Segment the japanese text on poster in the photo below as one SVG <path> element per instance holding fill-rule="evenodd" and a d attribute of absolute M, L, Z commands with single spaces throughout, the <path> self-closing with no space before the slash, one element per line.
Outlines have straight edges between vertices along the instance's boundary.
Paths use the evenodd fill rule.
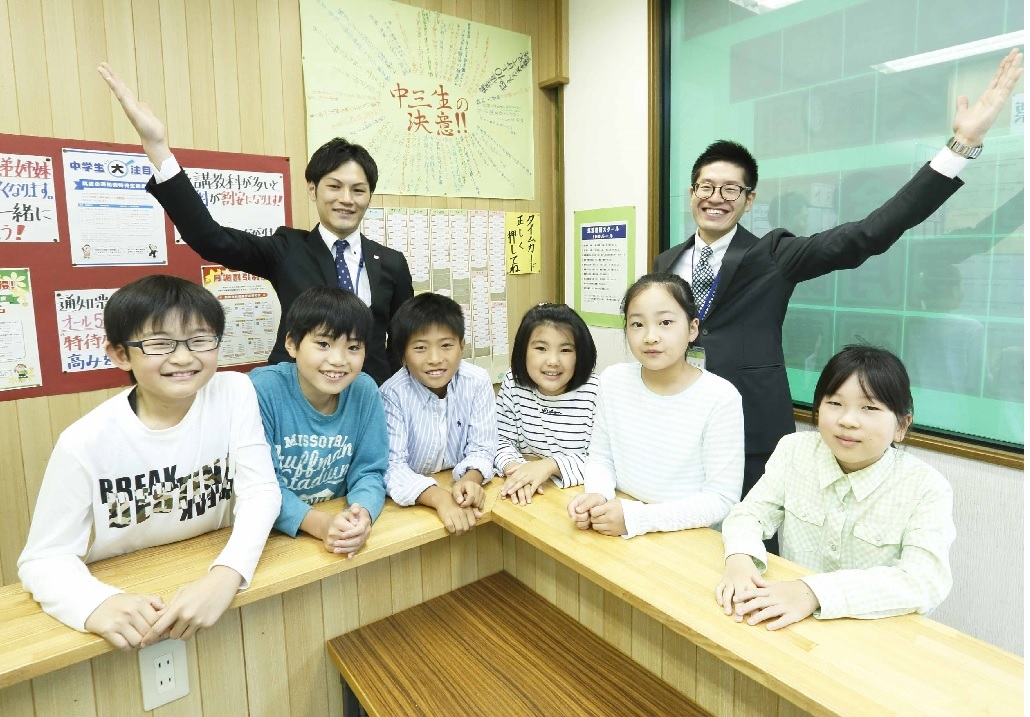
<path fill-rule="evenodd" d="M 380 194 L 489 197 L 530 199 L 534 197 L 533 73 L 530 36 L 385 0 L 301 0 L 304 75 L 310 151 L 340 134 L 368 149 L 380 168 Z"/>
<path fill-rule="evenodd" d="M 42 384 L 29 270 L 25 268 L 13 269 L 0 269 L 0 390 L 5 390 L 38 386 Z"/>
<path fill-rule="evenodd" d="M 145 155 L 64 148 L 63 153 L 70 244 L 73 266 L 108 265 L 167 265 L 167 252 L 163 211 L 157 201 L 144 189 L 152 171 Z"/>
<path fill-rule="evenodd" d="M 266 361 L 275 343 L 281 312 L 280 303 L 270 283 L 263 278 L 239 271 L 233 271 L 217 265 L 201 266 L 203 284 L 221 303 L 226 315 L 226 327 L 219 350 L 219 366 L 229 366 Z"/>
<path fill-rule="evenodd" d="M 507 273 L 513 275 L 535 273 L 540 272 L 539 213 L 507 212 L 505 216 L 505 237 Z"/>
<path fill-rule="evenodd" d="M 87 290 L 67 290 L 55 292 L 55 301 L 62 372 L 68 373 L 112 368 L 113 364 L 106 353 L 106 336 L 103 320 L 103 313 L 107 302 L 116 289 L 91 289 Z"/>
<path fill-rule="evenodd" d="M 52 157 L 41 156 L 0 153 L 0 242 L 58 242 L 58 231 Z"/>
<path fill-rule="evenodd" d="M 589 325 L 621 327 L 623 323 L 620 313 L 621 304 L 624 293 L 634 277 L 635 227 L 635 207 L 618 207 L 574 212 L 575 236 L 574 269 L 574 308 Z"/>
<path fill-rule="evenodd" d="M 185 170 L 191 182 L 215 221 L 219 224 L 260 236 L 269 236 L 286 223 L 284 183 L 282 174 L 236 170 L 190 168 Z M 180 234 L 175 230 L 175 242 L 181 243 Z"/>

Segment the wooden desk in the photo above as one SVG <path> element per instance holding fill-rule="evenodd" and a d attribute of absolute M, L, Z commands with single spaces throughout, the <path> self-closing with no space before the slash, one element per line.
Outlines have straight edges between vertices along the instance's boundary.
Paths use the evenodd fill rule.
<path fill-rule="evenodd" d="M 250 587 L 238 593 L 231 606 L 235 608 L 286 592 L 333 575 L 381 560 L 415 547 L 446 538 L 448 534 L 434 510 L 421 506 L 402 508 L 388 500 L 365 546 L 351 560 L 327 552 L 320 541 L 305 535 L 293 538 L 273 530 L 262 554 Z M 112 651 L 113 647 L 99 636 L 74 631 L 43 612 L 32 598 L 18 584 L 0 587 L 0 689 Z M 227 542 L 231 528 L 226 528 L 184 542 L 155 547 L 91 564 L 89 569 L 99 580 L 130 592 L 158 594 L 166 600 L 171 599 L 178 587 L 203 575 Z M 316 509 L 327 512 L 337 512 L 343 508 L 343 499 L 317 504 Z M 499 491 L 500 481 L 494 481 L 487 488 L 487 509 L 491 506 Z M 441 486 L 450 487 L 450 475 L 438 475 Z M 491 521 L 488 509 L 481 523 Z"/>
<path fill-rule="evenodd" d="M 549 487 L 543 495 L 535 496 L 532 505 L 520 507 L 499 499 L 493 507 L 493 519 L 498 525 L 662 623 L 762 685 L 814 715 L 933 715 L 1022 715 L 1023 701 L 1023 661 L 1017 656 L 921 616 L 912 615 L 876 620 L 842 620 L 820 621 L 810 618 L 777 632 L 737 622 L 724 615 L 715 601 L 714 589 L 721 576 L 723 559 L 721 534 L 709 529 L 650 534 L 627 540 L 578 531 L 567 517 L 566 506 L 578 489 L 562 491 Z M 773 556 L 768 576 L 776 580 L 792 579 L 811 572 Z"/>

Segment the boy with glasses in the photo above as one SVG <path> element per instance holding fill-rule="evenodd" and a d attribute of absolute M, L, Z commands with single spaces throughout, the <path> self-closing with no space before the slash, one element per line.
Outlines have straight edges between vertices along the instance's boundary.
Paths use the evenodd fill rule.
<path fill-rule="evenodd" d="M 108 356 L 117 367 L 129 373 L 133 387 L 108 400 L 67 428 L 56 442 L 42 482 L 26 546 L 17 563 L 22 584 L 45 611 L 73 629 L 97 633 L 120 649 L 147 646 L 166 636 L 185 640 L 219 620 L 238 590 L 248 586 L 270 530 L 279 512 L 281 499 L 253 386 L 246 376 L 235 372 L 216 373 L 218 350 L 226 319 L 218 300 L 203 287 L 175 276 L 151 275 L 130 283 L 112 294 L 104 312 Z M 148 547 L 179 541 L 228 526 L 234 525 L 226 546 L 203 576 L 182 586 L 167 604 L 161 596 L 126 593 L 93 577 L 85 564 Z"/>
<path fill-rule="evenodd" d="M 796 430 L 782 347 L 782 327 L 789 300 L 797 284 L 837 270 L 857 267 L 870 257 L 887 251 L 902 234 L 934 213 L 962 184 L 955 175 L 980 152 L 984 136 L 1004 107 L 1022 72 L 1022 55 L 1013 49 L 1003 60 L 988 87 L 972 106 L 964 96 L 958 98 L 951 141 L 889 201 L 862 221 L 849 223 L 809 237 L 799 237 L 784 229 L 774 229 L 760 239 L 738 225 L 743 214 L 751 209 L 756 193 L 758 170 L 756 161 L 744 146 L 724 139 L 711 144 L 694 163 L 691 176 L 690 207 L 698 228 L 695 235 L 658 256 L 652 271 L 677 273 L 690 283 L 700 314 L 700 332 L 692 358 L 706 369 L 730 381 L 742 395 L 745 424 L 745 474 L 742 494 L 746 495 L 764 471 L 766 461 L 780 439 Z"/>

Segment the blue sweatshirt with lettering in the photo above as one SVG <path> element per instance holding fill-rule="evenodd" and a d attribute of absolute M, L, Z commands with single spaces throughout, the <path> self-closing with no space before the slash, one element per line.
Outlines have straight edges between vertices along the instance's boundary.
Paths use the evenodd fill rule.
<path fill-rule="evenodd" d="M 295 363 L 281 363 L 254 369 L 249 374 L 257 392 L 266 439 L 271 447 L 272 458 L 282 494 L 282 508 L 274 527 L 295 538 L 311 504 L 345 496 L 350 504 L 357 503 L 366 508 L 374 522 L 382 510 L 385 500 L 384 475 L 388 465 L 389 444 L 384 410 L 377 385 L 371 377 L 362 372 L 340 395 L 336 411 L 330 415 L 321 414 L 313 408 L 301 391 Z"/>

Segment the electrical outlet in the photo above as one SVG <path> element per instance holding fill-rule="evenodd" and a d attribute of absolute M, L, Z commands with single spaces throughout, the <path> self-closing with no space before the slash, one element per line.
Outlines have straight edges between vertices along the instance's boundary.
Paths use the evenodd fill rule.
<path fill-rule="evenodd" d="M 167 639 L 138 651 L 144 711 L 148 711 L 185 696 L 189 693 L 189 683 L 185 644 L 182 640 Z"/>

